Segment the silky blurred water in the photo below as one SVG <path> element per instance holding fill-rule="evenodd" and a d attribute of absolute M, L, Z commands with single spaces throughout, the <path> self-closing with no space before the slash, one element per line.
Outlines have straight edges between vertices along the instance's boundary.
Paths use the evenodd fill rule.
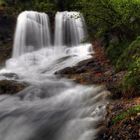
<path fill-rule="evenodd" d="M 61 30 L 66 30 L 58 27 L 65 21 L 61 22 L 62 18 L 65 14 L 67 15 L 80 14 L 76 12 L 65 12 L 56 14 L 56 33 L 55 38 L 58 36 L 58 39 L 55 39 L 55 44 L 54 46 L 50 45 L 45 46 L 41 45 L 37 50 L 34 44 L 33 38 L 32 38 L 29 46 L 25 43 L 21 45 L 22 42 L 15 42 L 18 44 L 17 48 L 13 50 L 15 55 L 11 59 L 7 60 L 6 65 L 3 69 L 0 70 L 0 79 L 5 79 L 12 80 L 3 74 L 8 74 L 13 73 L 19 77 L 15 80 L 18 82 L 26 82 L 29 86 L 15 95 L 0 95 L 0 140 L 92 140 L 96 138 L 96 134 L 100 129 L 101 125 L 98 124 L 103 120 L 105 116 L 108 92 L 104 87 L 92 85 L 88 86 L 81 85 L 76 83 L 71 80 L 59 77 L 54 74 L 57 71 L 67 67 L 71 67 L 84 60 L 91 58 L 94 53 L 92 49 L 92 45 L 88 43 L 80 43 L 81 38 L 79 41 L 72 40 L 72 46 L 64 45 L 62 39 L 58 34 L 62 34 Z M 26 22 L 30 19 L 29 24 L 33 23 L 32 24 L 30 33 L 36 32 L 35 37 L 40 35 L 39 31 L 46 25 L 48 29 L 48 22 L 40 25 L 38 22 L 42 16 L 46 18 L 46 15 L 35 12 L 27 12 L 27 11 L 18 17 L 18 23 Z M 81 30 L 76 33 L 72 30 L 79 29 L 79 23 L 83 22 L 83 17 L 77 17 L 78 19 L 66 17 L 65 19 L 71 20 L 66 28 L 70 30 L 73 37 L 77 35 L 79 37 L 84 35 L 84 30 L 86 29 Z M 20 32 L 20 35 L 26 37 L 25 33 L 18 29 L 21 28 L 26 28 L 21 25 L 16 29 L 15 41 L 17 38 L 17 32 Z M 28 47 L 30 48 L 30 44 L 32 47 L 33 45 L 33 50 L 29 51 Z M 37 22 L 37 26 L 34 25 L 34 19 Z M 42 37 L 44 41 L 46 35 Z M 72 21 L 74 25 L 70 25 Z M 64 29 L 66 27 L 61 25 Z M 22 49 L 23 46 L 24 52 Z"/>

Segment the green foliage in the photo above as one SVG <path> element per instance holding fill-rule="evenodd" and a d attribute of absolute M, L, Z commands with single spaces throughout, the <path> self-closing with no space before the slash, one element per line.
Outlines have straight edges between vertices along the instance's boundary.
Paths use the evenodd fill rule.
<path fill-rule="evenodd" d="M 108 54 L 115 57 L 112 57 L 113 61 L 115 61 L 116 65 L 116 70 L 119 71 L 123 70 L 127 71 L 127 72 L 123 79 L 121 83 L 121 86 L 124 98 L 125 97 L 132 97 L 140 95 L 140 63 L 140 37 L 136 37 L 138 38 L 129 45 L 126 45 L 129 47 L 124 47 L 123 51 L 122 49 L 122 54 L 120 54 L 120 58 L 116 49 L 112 48 L 112 51 L 109 51 L 110 54 Z M 119 49 L 122 47 L 118 47 Z M 108 50 L 110 48 L 109 46 Z M 116 51 L 115 52 L 115 53 L 112 52 Z"/>
<path fill-rule="evenodd" d="M 7 1 L 7 8 L 9 13 L 18 14 L 22 11 L 29 10 L 33 10 L 43 12 L 48 12 L 55 13 L 57 10 L 57 8 L 54 2 L 50 0 L 29 0 L 31 1 L 27 0 L 4 0 Z"/>
<path fill-rule="evenodd" d="M 140 57 L 135 57 L 134 60 L 134 62 L 129 66 L 128 71 L 126 75 L 123 80 L 122 87 L 123 85 L 123 89 L 125 93 L 129 93 L 131 96 L 131 97 L 135 96 L 139 96 L 140 94 Z"/>
<path fill-rule="evenodd" d="M 128 48 L 125 49 L 123 53 L 118 60 L 117 65 L 116 66 L 117 70 L 125 70 L 129 68 L 131 64 L 132 65 L 134 61 L 135 63 L 135 58 L 136 58 L 140 57 L 140 37 L 136 37 L 138 38 L 130 44 Z"/>
<path fill-rule="evenodd" d="M 136 22 L 137 18 L 139 21 L 140 16 L 138 13 L 139 10 L 140 12 L 140 2 L 138 2 L 135 0 L 124 0 L 126 1 L 118 0 L 77 0 L 77 1 L 73 6 L 72 8 L 75 10 L 80 10 L 85 15 L 87 23 L 89 27 L 90 31 L 93 31 L 90 29 L 95 28 L 97 29 L 97 33 L 102 30 L 103 31 L 105 32 L 105 30 L 108 31 L 112 32 L 117 30 L 118 33 L 117 33 L 120 38 L 124 37 L 129 36 L 128 32 L 129 32 L 133 33 L 134 29 L 138 32 L 139 30 L 140 29 L 136 26 L 140 25 Z M 137 11 L 135 10 L 136 8 L 137 10 Z"/>
<path fill-rule="evenodd" d="M 36 0 L 34 7 L 34 10 L 39 11 L 48 12 L 55 13 L 56 11 L 56 5 L 55 7 L 54 3 L 52 3 L 48 1 L 48 2 L 41 0 Z"/>
<path fill-rule="evenodd" d="M 106 53 L 108 57 L 113 65 L 117 65 L 116 64 L 120 56 L 128 46 L 129 43 L 126 41 L 122 41 L 124 42 L 114 43 L 110 43 L 106 50 Z"/>
<path fill-rule="evenodd" d="M 112 123 L 115 124 L 120 121 L 124 120 L 125 119 L 128 117 L 134 116 L 138 114 L 136 113 L 140 113 L 140 105 L 136 105 L 138 106 L 135 106 L 131 108 L 126 111 L 121 113 L 114 118 L 112 119 Z"/>
<path fill-rule="evenodd" d="M 5 0 L 0 0 L 0 6 L 4 4 L 6 4 Z"/>

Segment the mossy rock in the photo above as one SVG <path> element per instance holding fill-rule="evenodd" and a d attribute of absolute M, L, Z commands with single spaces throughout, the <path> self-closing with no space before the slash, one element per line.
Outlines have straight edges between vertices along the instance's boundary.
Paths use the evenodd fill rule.
<path fill-rule="evenodd" d="M 1 80 L 0 83 L 0 94 L 15 94 L 27 87 L 27 84 L 23 83 L 18 83 L 17 81 L 9 80 Z"/>

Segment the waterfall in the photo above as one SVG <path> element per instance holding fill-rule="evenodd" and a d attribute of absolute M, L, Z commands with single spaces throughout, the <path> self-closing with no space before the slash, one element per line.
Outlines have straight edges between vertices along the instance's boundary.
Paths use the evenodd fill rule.
<path fill-rule="evenodd" d="M 50 32 L 49 19 L 47 14 L 33 11 L 27 11 L 23 12 L 19 15 L 17 20 L 17 24 L 14 41 L 13 57 L 17 57 L 23 54 L 28 52 L 32 52 L 48 46 L 51 46 L 51 37 Z M 57 12 L 56 16 L 55 17 L 55 25 L 54 46 L 60 46 L 60 50 L 62 46 L 75 46 L 80 44 L 86 40 L 87 38 L 86 28 L 84 19 L 81 13 L 77 12 L 70 12 L 64 11 L 66 12 Z"/>
<path fill-rule="evenodd" d="M 94 53 L 92 49 L 92 45 L 89 43 L 81 43 L 86 36 L 86 30 L 83 16 L 77 12 L 57 12 L 55 19 L 55 33 L 54 46 L 48 47 L 51 45 L 49 21 L 47 14 L 30 11 L 27 11 L 20 14 L 18 18 L 14 44 L 13 57 L 6 62 L 6 66 L 0 72 L 0 79 L 4 79 L 13 80 L 13 78 L 4 76 L 3 73 L 15 73 L 18 78 L 14 79 L 18 82 L 24 82 L 29 84 L 29 86 L 15 95 L 0 95 L 0 140 L 91 140 L 96 139 L 96 135 L 100 128 L 99 122 L 104 119 L 105 115 L 107 100 L 106 98 L 108 94 L 104 87 L 94 85 L 86 86 L 78 84 L 69 79 L 57 77 L 54 73 L 57 71 L 67 67 L 71 67 L 84 60 L 91 58 Z"/>
<path fill-rule="evenodd" d="M 49 20 L 48 16 L 44 13 L 42 13 L 31 11 L 25 11 L 20 14 L 17 20 L 17 24 L 15 36 L 14 43 L 13 57 L 17 57 L 27 52 L 31 52 L 47 46 L 50 46 L 51 44 L 50 29 L 49 24 Z"/>
<path fill-rule="evenodd" d="M 87 35 L 86 31 L 85 22 L 82 14 L 78 12 L 70 12 L 64 11 L 66 12 L 57 12 L 56 16 L 55 17 L 55 40 L 54 42 L 55 46 L 60 46 L 65 45 L 74 46 L 78 45 L 83 42 L 87 39 Z"/>

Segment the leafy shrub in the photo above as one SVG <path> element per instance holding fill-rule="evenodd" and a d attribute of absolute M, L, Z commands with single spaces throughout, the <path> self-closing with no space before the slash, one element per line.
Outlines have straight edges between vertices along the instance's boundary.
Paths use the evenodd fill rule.
<path fill-rule="evenodd" d="M 22 11 L 29 10 L 33 10 L 43 12 L 47 12 L 45 13 L 49 12 L 53 13 L 57 11 L 57 7 L 54 2 L 55 1 L 47 0 L 29 0 L 31 1 L 27 0 L 18 0 L 14 1 L 10 0 L 4 0 L 7 1 L 7 7 L 8 11 L 11 11 L 8 13 L 13 13 L 17 15 Z"/>
<path fill-rule="evenodd" d="M 90 32 L 94 32 L 94 34 L 95 36 L 97 32 L 97 36 L 102 34 L 102 36 L 103 36 L 105 32 L 116 33 L 118 37 L 122 40 L 127 39 L 134 39 L 140 32 L 139 24 L 140 18 L 140 13 L 139 15 L 140 9 L 140 1 L 136 0 L 123 0 L 125 1 L 119 0 L 77 0 L 76 2 L 71 5 L 71 9 L 81 11 L 84 15 L 85 16 L 89 31 Z"/>
<path fill-rule="evenodd" d="M 128 71 L 126 75 L 123 80 L 122 84 L 123 88 L 125 94 L 128 94 L 123 96 L 127 96 L 131 97 L 135 96 L 139 96 L 140 94 L 140 57 L 136 57 L 135 56 L 134 61 L 130 66 L 128 69 Z"/>
<path fill-rule="evenodd" d="M 117 65 L 116 64 L 120 56 L 128 46 L 129 43 L 127 42 L 121 42 L 119 43 L 109 43 L 111 44 L 107 47 L 106 52 L 107 55 L 113 65 Z"/>
<path fill-rule="evenodd" d="M 108 56 L 113 64 L 116 66 L 116 71 L 120 71 L 125 70 L 126 72 L 126 74 L 120 83 L 121 83 L 119 86 L 121 90 L 121 95 L 124 97 L 130 98 L 132 97 L 139 96 L 140 94 L 140 37 L 136 37 L 138 38 L 129 45 L 129 42 L 124 42 L 113 44 L 111 43 L 108 47 L 106 51 Z"/>
<path fill-rule="evenodd" d="M 120 57 L 117 62 L 116 69 L 119 70 L 125 70 L 129 68 L 130 66 L 131 65 L 132 65 L 135 60 L 134 58 L 140 57 L 140 37 L 136 37 L 138 38 L 130 44 L 129 47 L 124 50 L 124 52 Z"/>
<path fill-rule="evenodd" d="M 56 6 L 52 3 L 48 3 L 50 2 L 46 3 L 48 2 L 39 2 L 41 3 L 36 3 L 34 7 L 34 10 L 46 12 L 50 12 L 55 13 L 56 11 Z"/>

